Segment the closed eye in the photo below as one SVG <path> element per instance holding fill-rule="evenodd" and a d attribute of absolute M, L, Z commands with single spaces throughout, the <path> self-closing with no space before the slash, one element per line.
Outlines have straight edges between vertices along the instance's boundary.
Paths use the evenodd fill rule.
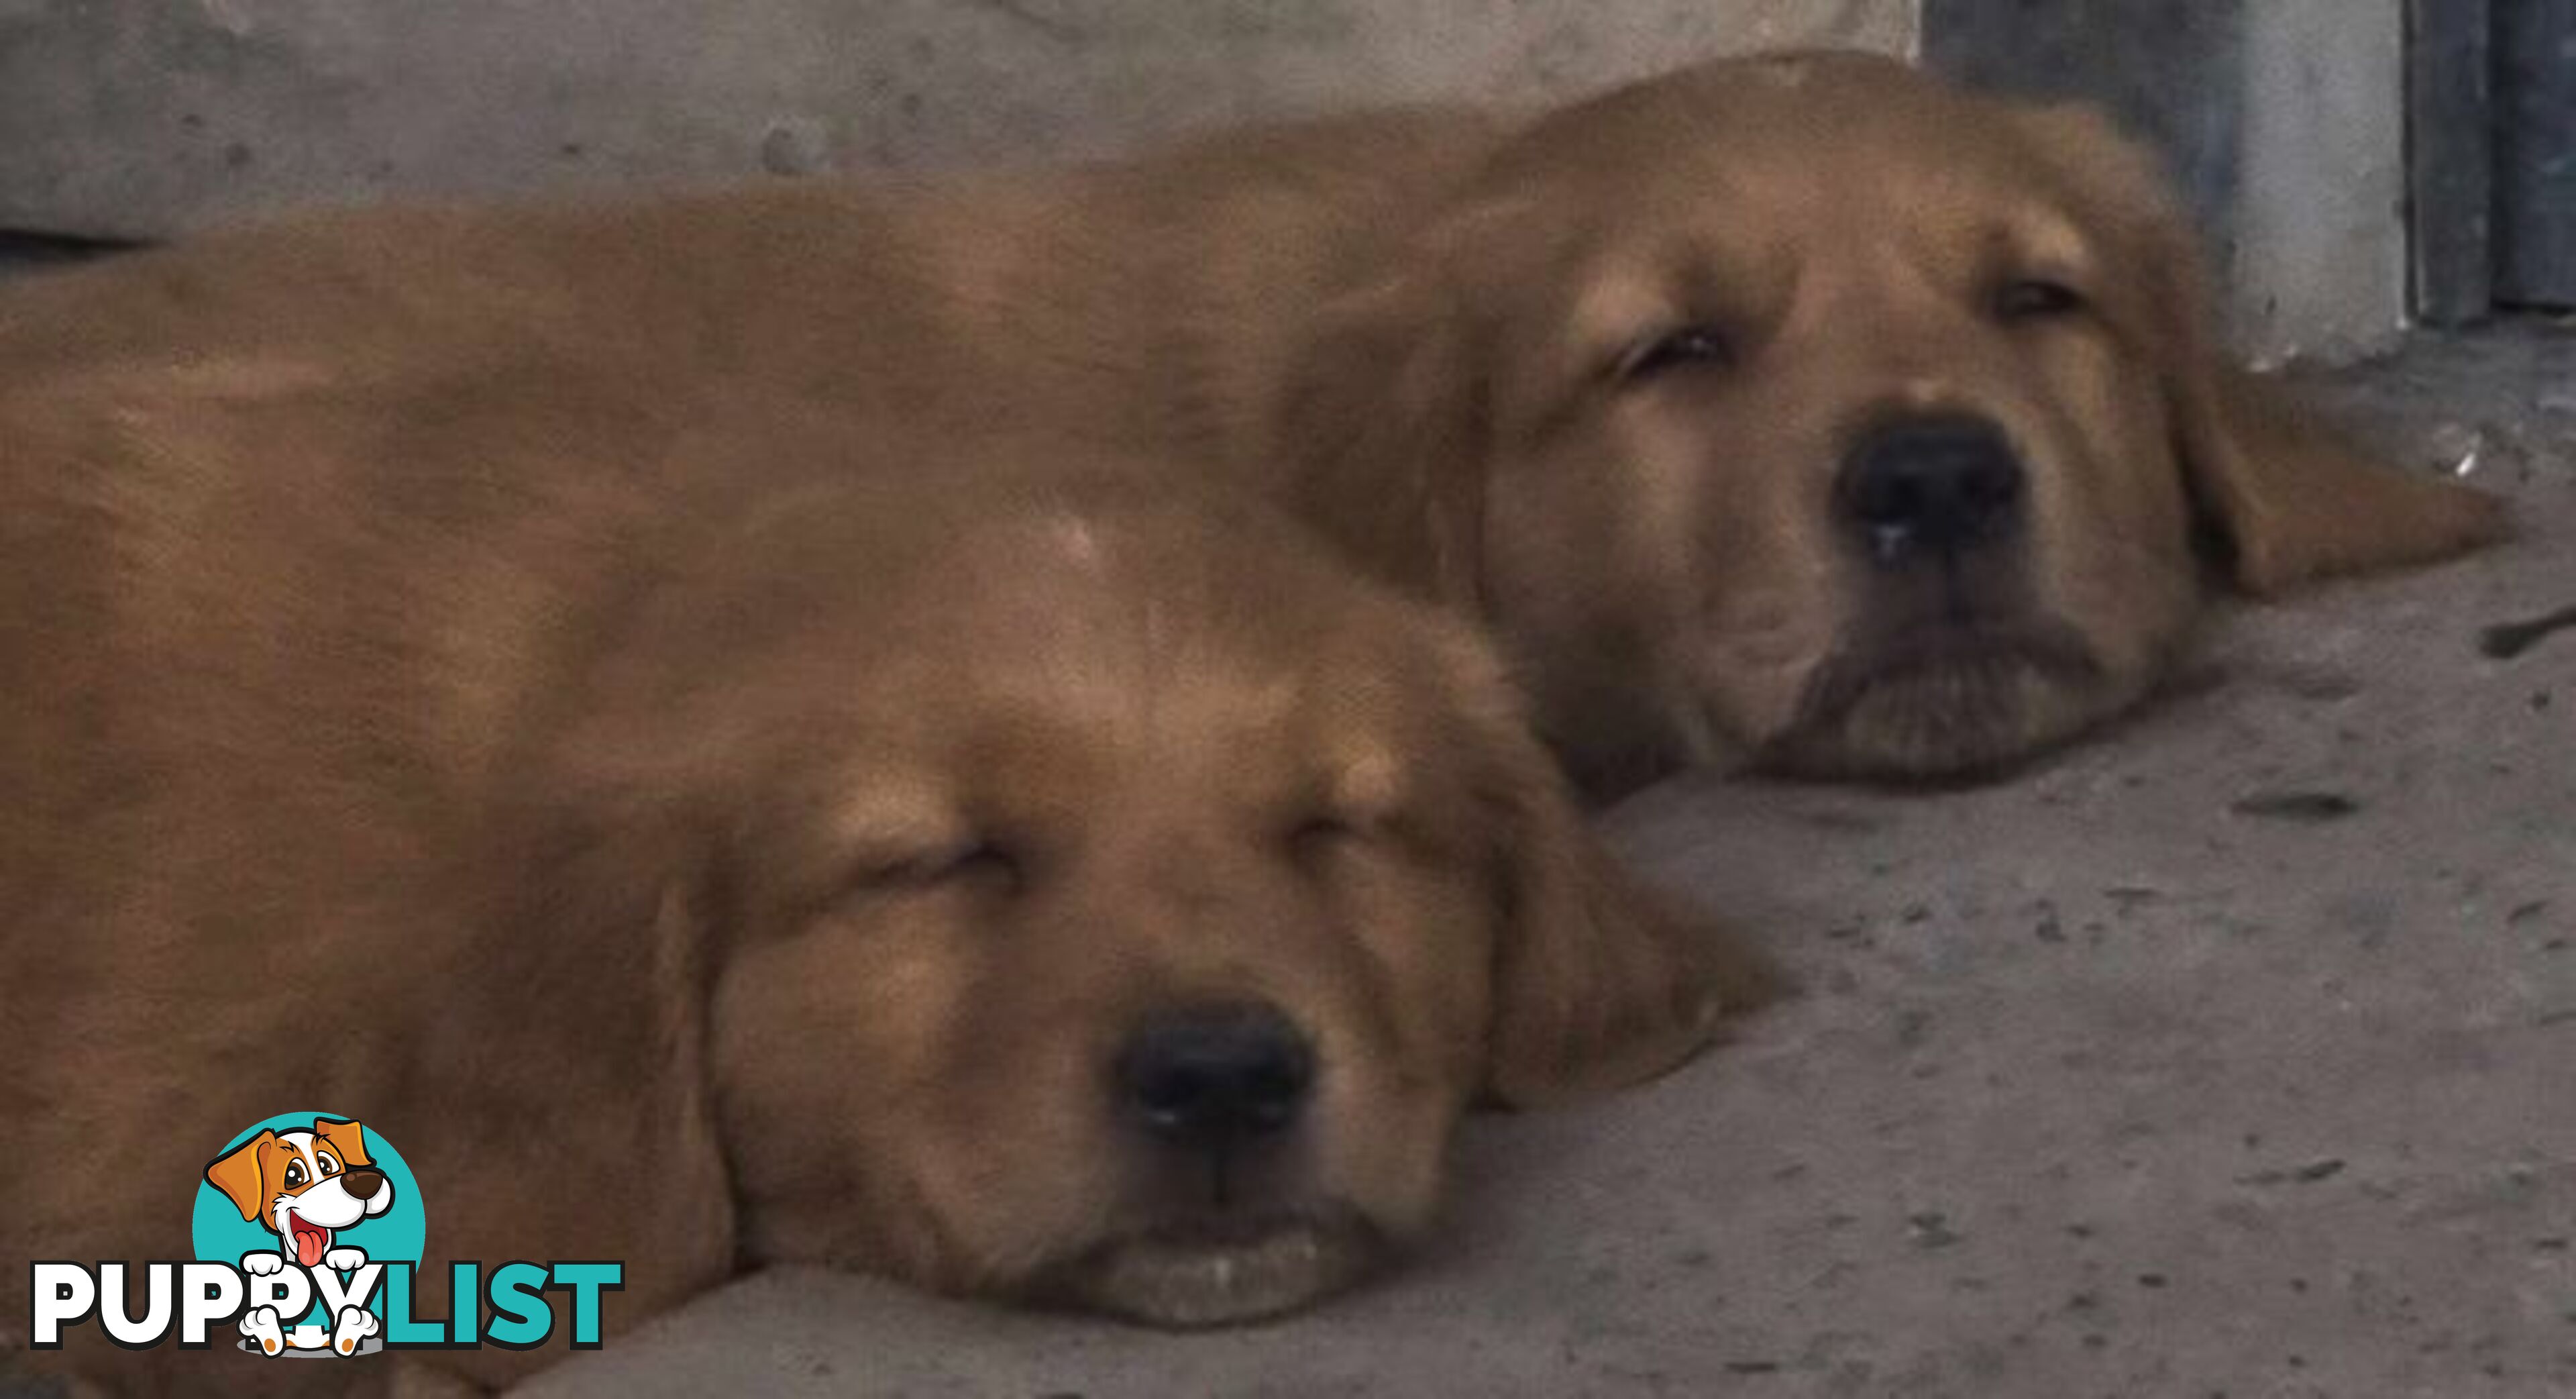
<path fill-rule="evenodd" d="M 1315 813 L 1302 818 L 1291 826 L 1286 837 L 1286 843 L 1293 858 L 1301 865 L 1309 865 L 1324 858 L 1360 836 L 1360 829 L 1347 819 L 1335 813 Z"/>
<path fill-rule="evenodd" d="M 897 894 L 962 889 L 999 893 L 1016 893 L 1025 883 L 1026 865 L 1018 850 L 995 840 L 981 839 L 890 860 L 871 861 L 861 869 L 854 883 L 859 892 Z"/>
<path fill-rule="evenodd" d="M 2040 277 L 2024 277 L 2007 280 L 1993 291 L 1991 308 L 1995 318 L 2007 324 L 2025 323 L 2063 317 L 2085 310 L 2091 304 L 2081 291 L 2061 281 Z"/>
<path fill-rule="evenodd" d="M 1731 367 L 1737 360 L 1738 350 L 1733 338 L 1723 328 L 1707 324 L 1693 324 L 1657 333 L 1639 341 L 1620 357 L 1613 374 L 1623 384 L 1640 383 L 1686 369 Z"/>

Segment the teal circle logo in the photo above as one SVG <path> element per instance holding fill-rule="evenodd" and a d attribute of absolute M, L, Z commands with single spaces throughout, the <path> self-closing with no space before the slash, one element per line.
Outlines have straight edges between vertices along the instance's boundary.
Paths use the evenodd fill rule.
<path fill-rule="evenodd" d="M 418 1265 L 424 1254 L 426 1227 L 421 1193 L 408 1165 L 392 1145 L 358 1119 L 325 1111 L 281 1114 L 249 1126 L 209 1158 L 195 1195 L 191 1234 L 196 1258 L 240 1267 L 255 1287 L 240 1324 L 243 1348 L 269 1352 L 353 1353 L 381 1348 L 384 1289 L 378 1264 Z M 370 1286 L 365 1308 L 373 1317 L 336 1316 L 316 1286 L 311 1304 L 291 1319 L 260 1303 L 257 1284 L 292 1268 L 320 1283 L 325 1275 Z"/>

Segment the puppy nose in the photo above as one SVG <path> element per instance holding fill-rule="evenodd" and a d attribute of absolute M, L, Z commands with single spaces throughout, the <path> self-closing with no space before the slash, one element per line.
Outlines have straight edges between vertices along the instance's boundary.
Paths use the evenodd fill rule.
<path fill-rule="evenodd" d="M 2003 537 L 2019 519 L 2025 473 L 2001 427 L 1982 417 L 1962 415 L 1903 419 L 1881 426 L 1859 443 L 1846 458 L 1838 480 L 1841 508 L 1881 562 L 1893 562 L 1915 549 L 1958 552 Z"/>
<path fill-rule="evenodd" d="M 1275 1007 L 1253 1003 L 1203 1007 L 1158 1015 L 1134 1030 L 1121 1050 L 1116 1069 L 1118 1088 L 1127 1108 L 1151 1135 L 1174 1144 L 1214 1148 L 1277 1134 L 1294 1124 L 1308 1099 L 1314 1074 L 1314 1057 L 1308 1039 Z"/>
<path fill-rule="evenodd" d="M 385 1179 L 383 1173 L 372 1168 L 356 1167 L 346 1171 L 342 1177 L 343 1187 L 349 1194 L 360 1200 L 370 1199 L 382 1189 Z"/>

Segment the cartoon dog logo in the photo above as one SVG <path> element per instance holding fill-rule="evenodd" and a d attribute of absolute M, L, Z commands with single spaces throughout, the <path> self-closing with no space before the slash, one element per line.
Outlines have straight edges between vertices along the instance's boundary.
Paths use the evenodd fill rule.
<path fill-rule="evenodd" d="M 280 1252 L 249 1252 L 240 1258 L 242 1270 L 255 1276 L 279 1273 L 290 1257 L 306 1270 L 322 1265 L 336 1272 L 354 1272 L 368 1262 L 362 1249 L 333 1245 L 337 1232 L 384 1213 L 394 1202 L 393 1182 L 370 1162 L 360 1122 L 317 1118 L 311 1130 L 263 1131 L 207 1166 L 204 1177 L 239 1209 L 243 1219 L 271 1230 L 283 1246 Z M 271 1356 L 286 1350 L 329 1350 L 354 1355 L 362 1339 L 377 1332 L 381 1322 L 362 1306 L 343 1306 L 329 1329 L 313 1325 L 286 1326 L 273 1305 L 253 1306 L 240 1320 L 239 1329 Z"/>

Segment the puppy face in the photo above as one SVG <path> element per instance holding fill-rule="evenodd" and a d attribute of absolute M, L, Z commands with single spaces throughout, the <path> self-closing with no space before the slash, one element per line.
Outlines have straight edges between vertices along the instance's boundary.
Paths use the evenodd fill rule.
<path fill-rule="evenodd" d="M 312 1131 L 264 1131 L 207 1166 L 206 1177 L 234 1203 L 245 1220 L 260 1222 L 277 1234 L 302 1267 L 321 1265 L 336 1233 L 390 1209 L 394 1193 L 390 1180 L 371 1164 L 365 1150 L 363 1128 L 358 1122 L 317 1118 Z"/>
<path fill-rule="evenodd" d="M 883 574 L 853 565 L 824 508 L 795 509 L 727 556 L 760 561 L 758 578 L 653 621 L 639 654 L 701 654 L 721 635 L 725 660 L 652 709 L 671 728 L 624 753 L 706 747 L 728 838 L 717 921 L 741 931 L 718 962 L 709 1032 L 718 1113 L 754 1253 L 879 1268 L 941 1288 L 1070 1302 L 1173 1326 L 1231 1322 L 1293 1307 L 1354 1279 L 1430 1217 L 1452 1123 L 1475 1095 L 1537 1102 L 1657 1072 L 1706 1038 L 1714 1010 L 1751 984 L 1741 965 L 1663 918 L 1591 846 L 1487 658 L 1441 618 L 1372 593 L 1275 542 L 1280 525 L 1225 527 L 1149 507 L 917 530 L 939 548 Z"/>
<path fill-rule="evenodd" d="M 1327 460 L 1323 472 L 1401 480 L 1386 458 L 1418 458 L 1434 508 L 1469 517 L 1480 600 L 1534 668 L 1550 726 L 1585 768 L 1616 764 L 1642 749 L 1703 760 L 1745 754 L 1793 769 L 1834 775 L 1923 776 L 1984 768 L 2055 742 L 2139 698 L 2180 642 L 2201 603 L 2203 541 L 2256 590 L 2337 569 L 2430 556 L 2481 537 L 2494 523 L 2483 499 L 2371 467 L 2325 442 L 2218 358 L 2185 228 L 2144 157 L 2086 113 L 2024 109 L 1952 90 L 1885 60 L 1816 56 L 1718 64 L 1633 88 L 1541 121 L 1510 146 L 1430 237 L 1416 267 L 1340 308 L 1293 414 L 1328 455 L 1379 459 L 1370 469 Z M 1321 417 L 1353 421 L 1352 391 L 1402 399 L 1390 426 L 1335 431 Z"/>

